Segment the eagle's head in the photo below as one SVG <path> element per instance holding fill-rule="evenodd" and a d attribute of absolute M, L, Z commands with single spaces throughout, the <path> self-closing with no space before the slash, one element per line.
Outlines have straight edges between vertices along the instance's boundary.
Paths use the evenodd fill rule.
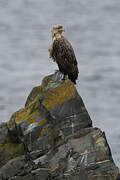
<path fill-rule="evenodd" d="M 55 36 L 57 34 L 62 34 L 63 30 L 65 33 L 65 30 L 63 26 L 61 25 L 55 25 L 53 26 L 51 31 L 53 36 Z"/>

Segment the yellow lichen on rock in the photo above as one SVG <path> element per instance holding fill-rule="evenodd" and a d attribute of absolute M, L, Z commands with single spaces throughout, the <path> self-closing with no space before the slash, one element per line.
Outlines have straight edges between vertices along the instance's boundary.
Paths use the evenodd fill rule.
<path fill-rule="evenodd" d="M 51 75 L 46 77 L 42 80 L 42 81 L 41 85 L 37 87 L 33 88 L 30 94 L 27 99 L 26 104 L 25 102 L 25 107 L 14 113 L 11 117 L 8 123 L 7 122 L 8 127 L 12 127 L 11 128 L 15 127 L 15 123 L 20 123 L 25 124 L 25 134 L 28 133 L 29 135 L 30 128 L 34 127 L 34 125 L 38 123 L 38 126 L 40 126 L 40 130 L 37 135 L 38 137 L 42 137 L 46 135 L 47 131 L 48 131 L 46 125 L 47 121 L 48 120 L 43 118 L 43 115 L 40 114 L 44 112 L 40 112 L 40 105 L 42 108 L 42 104 L 46 109 L 50 109 L 55 107 L 76 96 L 77 92 L 77 91 L 74 85 L 68 78 L 64 81 L 61 80 L 57 82 L 58 81 L 53 80 Z M 3 144 L 0 144 L 0 150 L 1 152 L 3 148 L 9 148 L 11 153 L 16 157 L 17 156 L 16 152 L 18 149 L 18 154 L 24 154 L 25 151 L 24 150 L 22 145 L 18 143 L 17 145 L 11 141 L 10 141 Z M 6 163 L 8 158 L 9 159 L 9 153 L 6 149 Z M 16 150 L 14 149 L 15 147 L 16 149 Z M 38 101 L 40 100 L 41 102 Z"/>
<path fill-rule="evenodd" d="M 16 123 L 21 121 L 22 120 L 23 120 L 27 117 L 30 112 L 30 109 L 29 108 L 25 109 L 27 108 L 23 108 L 13 114 L 8 122 L 8 126 L 12 126 L 14 124 L 14 120 Z"/>
<path fill-rule="evenodd" d="M 41 86 L 37 86 L 39 87 L 34 87 L 30 93 L 26 101 L 25 106 L 26 107 L 30 105 L 28 104 L 31 104 L 34 100 L 35 102 L 35 100 L 38 94 L 39 95 L 40 95 L 42 91 L 42 90 Z"/>
<path fill-rule="evenodd" d="M 23 144 L 19 143 L 12 143 L 10 140 L 4 143 L 0 144 L 0 155 L 2 152 L 2 156 L 0 156 L 0 167 L 10 160 L 11 159 L 18 157 L 18 156 L 26 154 L 26 152 L 24 148 Z"/>
<path fill-rule="evenodd" d="M 47 86 L 50 82 L 51 80 L 50 79 L 51 75 L 49 76 L 45 76 L 47 77 L 43 78 L 41 85 L 33 88 L 28 97 L 26 101 L 25 106 L 26 107 L 34 101 L 34 103 L 36 99 L 39 99 L 36 97 L 43 95 L 44 91 L 45 91 Z"/>
<path fill-rule="evenodd" d="M 70 99 L 75 96 L 76 92 L 76 90 L 74 84 L 69 81 L 69 82 L 63 84 L 59 84 L 61 85 L 55 88 L 51 88 L 47 91 L 46 91 L 45 95 L 45 99 L 43 101 L 43 105 L 48 109 L 52 108 L 57 105 L 62 103 Z"/>
<path fill-rule="evenodd" d="M 29 123 L 34 123 L 36 120 L 37 119 L 41 121 L 38 106 L 38 102 L 41 97 L 42 97 L 42 104 L 48 109 L 52 108 L 74 97 L 77 93 L 77 91 L 73 83 L 72 83 L 67 77 L 65 81 L 59 81 L 59 82 L 56 86 L 56 81 L 53 82 L 52 77 L 52 75 L 48 75 L 50 76 L 46 76 L 42 81 L 41 85 L 37 87 L 34 87 L 29 95 L 25 104 L 25 108 L 23 108 L 13 114 L 8 123 L 8 126 L 12 126 L 14 123 L 14 122 L 18 123 L 24 120 L 28 122 Z M 43 123 L 44 125 L 44 122 Z"/>
<path fill-rule="evenodd" d="M 24 117 L 26 114 L 25 109 L 23 108 L 14 113 L 13 114 L 8 122 L 8 126 L 12 126 L 14 123 L 14 121 L 16 121 L 16 118 L 18 123 L 21 119 L 21 115 L 24 119 Z"/>
<path fill-rule="evenodd" d="M 34 87 L 30 93 L 25 104 L 25 108 L 23 108 L 13 114 L 9 122 L 8 123 L 9 126 L 11 126 L 14 124 L 14 120 L 17 123 L 23 120 L 25 120 L 29 123 L 31 123 L 35 122 L 37 116 L 38 120 L 40 115 L 40 113 L 38 116 L 38 102 L 41 97 L 43 97 L 42 102 L 43 105 L 48 109 L 52 108 L 74 97 L 77 93 L 77 91 L 73 83 L 72 83 L 67 77 L 65 81 L 60 81 L 58 85 L 53 85 L 57 82 L 53 82 L 52 79 L 52 75 L 48 75 L 50 76 L 46 76 L 42 81 L 41 85 L 37 87 Z"/>
<path fill-rule="evenodd" d="M 40 125 L 42 125 L 46 123 L 46 119 L 45 121 L 44 119 L 40 121 L 39 124 Z"/>
<path fill-rule="evenodd" d="M 30 123 L 34 123 L 36 119 L 35 116 L 35 114 L 32 114 L 28 116 L 25 120 L 29 122 Z"/>

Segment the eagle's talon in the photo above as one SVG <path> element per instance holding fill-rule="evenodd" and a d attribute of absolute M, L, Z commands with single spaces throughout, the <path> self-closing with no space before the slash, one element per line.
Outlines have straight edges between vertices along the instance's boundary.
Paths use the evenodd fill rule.
<path fill-rule="evenodd" d="M 62 80 L 65 81 L 66 77 L 66 75 L 63 75 L 63 76 Z"/>

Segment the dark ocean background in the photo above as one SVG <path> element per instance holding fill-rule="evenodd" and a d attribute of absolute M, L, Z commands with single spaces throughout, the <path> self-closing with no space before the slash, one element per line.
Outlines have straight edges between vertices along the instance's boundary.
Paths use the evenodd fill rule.
<path fill-rule="evenodd" d="M 8 121 L 12 113 L 24 106 L 24 103 L 29 93 L 33 87 L 39 85 L 43 77 L 54 72 L 57 68 L 56 64 L 52 62 L 48 55 L 48 50 L 51 39 L 50 29 L 53 24 L 61 24 L 65 27 L 66 31 L 65 35 L 73 46 L 79 65 L 79 76 L 76 87 L 81 95 L 93 122 L 94 126 L 101 128 L 106 134 L 113 156 L 115 162 L 120 168 L 120 154 L 119 150 L 120 148 L 120 0 L 64 0 L 60 1 L 56 0 L 0 0 L 0 122 Z"/>

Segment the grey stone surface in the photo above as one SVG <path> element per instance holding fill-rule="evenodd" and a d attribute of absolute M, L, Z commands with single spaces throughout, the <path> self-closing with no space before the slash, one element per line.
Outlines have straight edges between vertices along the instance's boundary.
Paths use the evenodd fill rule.
<path fill-rule="evenodd" d="M 38 104 L 35 103 L 32 108 L 32 112 L 37 107 L 38 112 L 37 117 L 34 122 L 30 123 L 25 120 L 18 122 L 14 122 L 12 126 L 8 127 L 5 123 L 0 126 L 0 132 L 1 136 L 0 141 L 3 145 L 5 137 L 7 137 L 14 143 L 19 142 L 23 144 L 26 151 L 25 155 L 14 158 L 6 163 L 5 165 L 0 168 L 0 180 L 67 180 L 95 180 L 115 180 L 117 177 L 119 171 L 113 161 L 110 149 L 105 136 L 105 133 L 98 128 L 92 128 L 92 122 L 83 102 L 81 98 L 75 89 L 72 97 L 70 93 L 71 98 L 57 104 L 53 107 L 47 109 L 43 103 L 44 97 L 39 97 Z M 45 89 L 51 93 L 51 89 L 52 87 L 53 98 L 56 93 L 54 88 L 57 88 L 60 84 L 63 89 L 67 82 L 73 88 L 69 81 L 65 82 L 61 82 L 61 77 L 58 71 L 55 74 L 50 76 L 45 81 L 47 85 Z M 27 99 L 26 106 L 31 100 L 31 96 Z M 44 119 L 45 123 L 41 123 Z M 34 94 L 34 99 L 36 94 Z M 41 91 L 37 91 L 37 93 Z M 40 117 L 38 121 L 39 115 Z M 59 93 L 58 96 L 59 99 Z"/>
<path fill-rule="evenodd" d="M 81 130 L 80 133 L 76 133 L 70 137 L 61 142 L 62 144 L 46 153 L 44 152 L 36 151 L 29 153 L 25 156 L 22 156 L 13 160 L 11 160 L 4 166 L 0 170 L 0 177 L 4 179 L 21 179 L 25 180 L 30 179 L 53 179 L 71 179 L 75 180 L 84 178 L 89 180 L 93 179 L 104 180 L 108 180 L 117 179 L 118 169 L 115 165 L 112 159 L 110 150 L 106 140 L 105 135 L 100 129 L 96 128 L 87 128 Z"/>

